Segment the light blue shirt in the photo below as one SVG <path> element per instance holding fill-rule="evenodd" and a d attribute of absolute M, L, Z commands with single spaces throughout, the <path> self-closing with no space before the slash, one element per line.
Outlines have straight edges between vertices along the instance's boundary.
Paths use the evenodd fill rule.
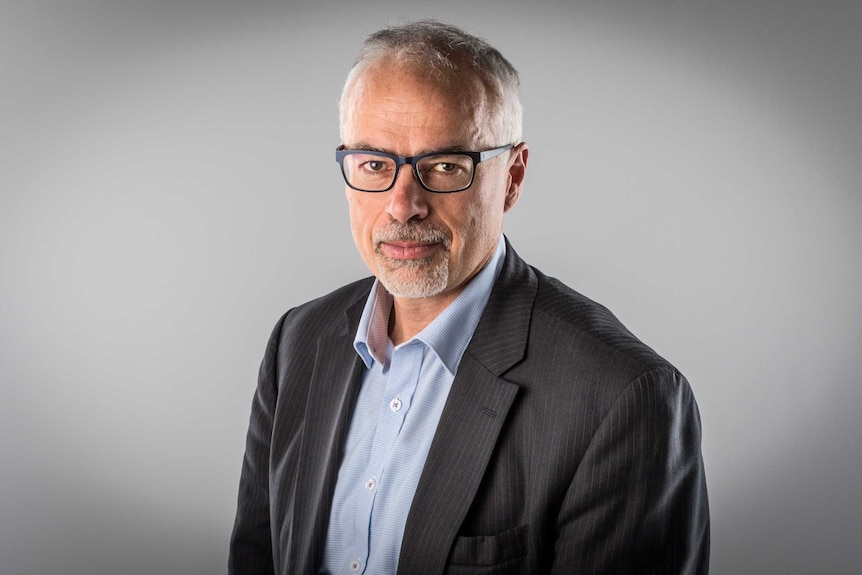
<path fill-rule="evenodd" d="M 377 574 L 396 573 L 405 524 L 426 458 L 461 358 L 474 332 L 504 262 L 505 242 L 501 236 L 493 257 L 451 304 L 417 335 L 395 347 L 388 336 L 388 325 L 393 299 L 384 287 L 375 281 L 362 314 L 354 345 L 366 368 L 350 427 L 335 489 L 321 572 L 334 575 Z"/>

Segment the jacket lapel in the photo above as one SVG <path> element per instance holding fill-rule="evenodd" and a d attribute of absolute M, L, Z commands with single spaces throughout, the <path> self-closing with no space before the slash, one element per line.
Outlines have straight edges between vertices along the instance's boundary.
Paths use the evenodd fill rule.
<path fill-rule="evenodd" d="M 516 384 L 506 381 L 502 375 L 524 357 L 537 282 L 535 274 L 517 255 L 507 241 L 507 257 L 486 308 L 458 368 L 416 491 L 405 529 L 398 571 L 403 574 L 418 573 L 443 573 L 451 546 L 476 494 L 511 405 L 519 389 Z"/>
<path fill-rule="evenodd" d="M 348 329 L 346 334 L 321 338 L 318 343 L 307 401 L 303 440 L 296 477 L 295 508 L 291 533 L 290 551 L 287 556 L 291 558 L 290 572 L 316 574 L 321 563 L 332 499 L 341 458 L 341 451 L 348 428 L 361 381 L 362 363 L 352 344 L 365 300 L 364 296 L 347 311 Z"/>

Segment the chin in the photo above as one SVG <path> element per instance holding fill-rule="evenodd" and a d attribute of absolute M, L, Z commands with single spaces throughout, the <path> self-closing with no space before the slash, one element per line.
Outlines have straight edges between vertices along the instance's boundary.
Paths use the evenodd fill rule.
<path fill-rule="evenodd" d="M 438 295 L 447 289 L 449 273 L 448 265 L 440 265 L 418 264 L 414 262 L 410 265 L 400 265 L 395 268 L 378 261 L 378 272 L 377 277 L 390 294 L 396 297 L 414 299 L 430 297 Z"/>

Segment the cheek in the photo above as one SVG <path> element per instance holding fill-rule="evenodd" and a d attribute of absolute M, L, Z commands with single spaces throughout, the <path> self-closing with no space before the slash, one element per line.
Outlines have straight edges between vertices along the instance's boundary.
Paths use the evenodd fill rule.
<path fill-rule="evenodd" d="M 477 194 L 474 201 L 463 207 L 460 217 L 463 227 L 463 234 L 467 250 L 485 251 L 491 244 L 495 245 L 502 227 L 503 211 L 503 197 L 501 193 L 496 193 L 491 189 L 484 189 L 482 194 Z"/>
<path fill-rule="evenodd" d="M 497 201 L 497 194 L 493 194 L 491 189 L 482 189 L 481 192 L 473 196 L 469 202 L 462 206 L 458 213 L 463 225 L 467 228 L 477 233 L 489 227 L 494 227 L 497 220 L 502 212 L 502 201 Z"/>
<path fill-rule="evenodd" d="M 367 201 L 363 198 L 355 196 L 355 192 L 348 192 L 348 203 L 351 225 L 355 232 L 360 230 L 368 226 L 369 215 L 370 211 Z"/>
<path fill-rule="evenodd" d="M 349 217 L 351 230 L 355 244 L 360 251 L 364 249 L 365 235 L 364 230 L 366 226 L 363 207 L 360 202 L 348 196 Z"/>
<path fill-rule="evenodd" d="M 450 216 L 446 223 L 452 235 L 453 244 L 452 249 L 454 257 L 463 257 L 467 253 L 476 248 L 476 244 L 485 233 L 484 229 L 487 225 L 484 203 L 475 201 L 461 203 L 452 206 L 448 212 Z"/>
<path fill-rule="evenodd" d="M 354 241 L 361 252 L 373 251 L 372 240 L 373 234 L 382 209 L 377 197 L 371 194 L 356 196 L 357 192 L 351 190 L 348 194 L 348 203 L 350 223 Z"/>

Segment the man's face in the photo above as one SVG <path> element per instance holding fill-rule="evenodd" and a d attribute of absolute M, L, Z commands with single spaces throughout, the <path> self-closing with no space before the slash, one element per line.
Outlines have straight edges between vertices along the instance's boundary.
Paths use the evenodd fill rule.
<path fill-rule="evenodd" d="M 496 158 L 477 164 L 473 185 L 465 191 L 445 194 L 429 192 L 418 183 L 409 165 L 402 166 L 393 188 L 385 192 L 371 193 L 346 188 L 354 240 L 365 263 L 395 297 L 420 298 L 439 298 L 446 303 L 456 297 L 467 283 L 491 258 L 502 230 L 503 215 L 518 199 L 526 160 L 526 147 L 519 147 Z M 489 118 L 490 105 L 479 78 L 463 75 L 446 82 L 434 81 L 421 71 L 382 60 L 371 64 L 361 75 L 350 91 L 342 133 L 343 143 L 347 149 L 371 149 L 404 156 L 413 156 L 427 152 L 453 150 L 480 151 L 509 143 L 493 141 Z"/>

